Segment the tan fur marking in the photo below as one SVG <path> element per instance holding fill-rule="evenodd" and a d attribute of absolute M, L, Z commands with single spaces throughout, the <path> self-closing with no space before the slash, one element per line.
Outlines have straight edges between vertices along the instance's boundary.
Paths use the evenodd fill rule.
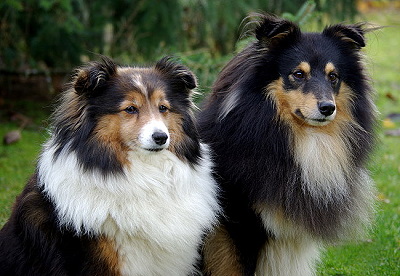
<path fill-rule="evenodd" d="M 183 142 L 186 136 L 184 133 L 182 126 L 182 118 L 180 114 L 170 112 L 168 115 L 168 127 L 170 134 L 171 137 L 170 148 L 171 151 L 176 154 L 178 151 L 178 149 Z"/>
<path fill-rule="evenodd" d="M 339 119 L 345 121 L 353 121 L 353 116 L 351 113 L 351 108 L 353 104 L 353 97 L 354 97 L 351 89 L 346 83 L 342 82 L 341 87 L 338 94 L 335 98 L 337 113 L 339 115 Z"/>
<path fill-rule="evenodd" d="M 110 275 L 116 276 L 121 275 L 120 271 L 119 257 L 117 252 L 112 242 L 103 236 L 104 237 L 100 237 L 95 245 L 94 251 L 95 259 L 99 260 L 103 263 L 105 264 L 105 269 L 108 271 L 101 271 L 102 275 Z"/>
<path fill-rule="evenodd" d="M 327 75 L 332 72 L 336 71 L 336 69 L 334 65 L 332 64 L 334 63 L 328 62 L 325 67 L 325 71 L 326 75 Z"/>
<path fill-rule="evenodd" d="M 128 148 L 124 142 L 123 144 L 122 138 L 120 134 L 121 130 L 121 117 L 117 114 L 113 114 L 111 115 L 107 115 L 101 118 L 98 123 L 95 130 L 95 134 L 98 139 L 102 142 L 104 146 L 110 149 L 115 155 L 117 159 L 122 165 L 128 165 L 127 156 Z"/>
<path fill-rule="evenodd" d="M 299 69 L 306 73 L 307 74 L 309 74 L 311 71 L 311 67 L 309 63 L 307 62 L 301 62 L 297 67 L 297 69 Z"/>
<path fill-rule="evenodd" d="M 151 94 L 150 98 L 150 102 L 158 106 L 161 104 L 162 104 L 168 107 L 169 109 L 170 105 L 168 101 L 167 102 L 166 96 L 164 91 L 159 89 L 157 89 Z"/>
<path fill-rule="evenodd" d="M 145 95 L 142 94 L 142 93 L 135 91 L 131 91 L 127 93 L 126 100 L 122 102 L 122 103 L 120 106 L 120 110 L 123 110 L 128 107 L 132 105 L 138 108 L 139 108 L 145 104 L 147 100 L 146 99 Z"/>
<path fill-rule="evenodd" d="M 310 76 L 311 68 L 311 67 L 309 63 L 307 62 L 302 62 L 295 68 L 294 72 L 298 70 L 299 70 L 303 71 L 305 75 L 304 77 L 307 79 L 309 79 L 311 75 Z M 291 81 L 295 81 L 295 77 L 291 74 L 290 73 L 289 78 Z"/>
<path fill-rule="evenodd" d="M 300 109 L 304 116 L 307 116 L 316 105 L 317 107 L 317 101 L 315 97 L 312 93 L 305 94 L 298 90 L 289 91 L 285 91 L 283 87 L 283 82 L 282 77 L 276 81 L 271 83 L 267 88 L 268 96 L 272 98 L 275 103 L 277 110 L 278 115 L 282 120 L 291 124 L 295 123 L 298 124 L 303 125 L 306 123 L 298 117 L 295 113 L 296 109 Z"/>
<path fill-rule="evenodd" d="M 274 103 L 277 110 L 277 119 L 280 119 L 286 122 L 290 122 L 292 119 L 291 120 L 292 115 L 290 111 L 290 105 L 286 96 L 285 93 L 283 86 L 283 80 L 284 79 L 280 78 L 277 80 L 272 82 L 266 87 L 266 91 L 265 93 L 266 97 L 271 99 L 273 103 Z"/>
<path fill-rule="evenodd" d="M 237 254 L 236 249 L 225 228 L 219 226 L 215 231 L 208 236 L 205 243 L 204 248 L 204 256 L 205 270 L 207 275 L 218 276 L 239 276 L 243 274 L 241 266 Z"/>

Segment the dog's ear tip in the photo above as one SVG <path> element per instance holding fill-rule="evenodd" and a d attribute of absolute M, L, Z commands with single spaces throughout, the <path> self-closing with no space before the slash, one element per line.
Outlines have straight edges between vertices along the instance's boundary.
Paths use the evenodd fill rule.
<path fill-rule="evenodd" d="M 88 72 L 83 69 L 76 69 L 76 72 L 74 78 L 74 87 L 75 91 L 79 94 L 83 94 L 85 91 L 85 87 L 88 80 Z"/>
<path fill-rule="evenodd" d="M 197 87 L 197 79 L 194 73 L 187 67 L 177 62 L 175 57 L 171 56 L 165 56 L 156 63 L 155 68 L 164 74 L 166 74 L 182 84 L 189 90 L 193 89 Z"/>
<path fill-rule="evenodd" d="M 115 75 L 117 70 L 117 66 L 115 62 L 110 58 L 102 55 L 100 61 L 90 62 L 83 66 L 75 70 L 74 85 L 75 92 L 81 95 L 84 94 L 90 94 L 94 92 L 97 88 L 101 86 L 114 75 Z"/>
<path fill-rule="evenodd" d="M 363 23 L 359 23 L 350 25 L 338 24 L 329 26 L 324 29 L 323 34 L 328 36 L 337 38 L 345 42 L 349 43 L 357 48 L 361 48 L 366 46 L 365 34 L 368 30 Z"/>
<path fill-rule="evenodd" d="M 193 89 L 197 87 L 198 85 L 197 79 L 195 75 L 189 70 L 187 71 L 186 71 L 184 76 L 183 78 L 185 82 L 187 88 L 189 89 Z"/>
<path fill-rule="evenodd" d="M 256 22 L 255 35 L 258 41 L 262 42 L 266 42 L 268 44 L 273 44 L 281 42 L 286 39 L 293 38 L 297 37 L 300 32 L 298 25 L 293 22 L 276 16 L 271 14 L 256 14 L 256 18 L 258 18 Z"/>

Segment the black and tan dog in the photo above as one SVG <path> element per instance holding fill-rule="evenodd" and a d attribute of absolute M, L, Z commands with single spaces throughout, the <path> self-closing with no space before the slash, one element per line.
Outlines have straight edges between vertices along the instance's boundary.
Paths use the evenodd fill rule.
<path fill-rule="evenodd" d="M 200 115 L 200 133 L 205 142 L 211 145 L 215 155 L 217 179 L 222 191 L 222 204 L 226 215 L 206 246 L 204 252 L 205 271 L 207 275 L 256 275 L 291 276 L 312 275 L 320 250 L 325 243 L 344 239 L 360 233 L 369 223 L 373 209 L 373 184 L 365 168 L 365 164 L 373 146 L 374 140 L 373 128 L 375 117 L 375 107 L 372 101 L 372 92 L 363 64 L 360 49 L 365 46 L 365 34 L 367 30 L 362 24 L 329 26 L 320 33 L 303 33 L 296 24 L 269 15 L 260 15 L 255 28 L 255 41 L 231 60 L 221 72 L 214 86 L 213 91 Z"/>

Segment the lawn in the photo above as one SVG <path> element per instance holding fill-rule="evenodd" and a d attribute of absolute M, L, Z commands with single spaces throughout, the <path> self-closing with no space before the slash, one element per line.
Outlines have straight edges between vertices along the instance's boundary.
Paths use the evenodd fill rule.
<path fill-rule="evenodd" d="M 370 163 L 371 174 L 377 185 L 377 211 L 374 226 L 369 235 L 360 241 L 353 242 L 328 248 L 319 267 L 319 275 L 353 275 L 357 276 L 374 275 L 400 275 L 400 141 L 400 137 L 387 136 L 384 133 L 391 128 L 400 128 L 400 121 L 390 121 L 385 118 L 391 113 L 400 113 L 400 18 L 396 12 L 376 12 L 368 14 L 362 19 L 381 25 L 392 26 L 368 34 L 368 45 L 366 49 L 367 63 L 377 94 L 376 101 L 380 114 L 378 129 L 379 142 Z M 48 111 L 48 105 L 17 102 L 13 109 L 34 119 L 34 123 L 22 131 L 22 140 L 17 143 L 8 146 L 0 145 L 0 226 L 4 224 L 10 213 L 12 204 L 30 175 L 34 170 L 35 162 L 40 151 L 40 147 L 47 136 L 45 128 Z M 192 69 L 198 74 L 200 82 L 203 78 L 208 80 L 214 78 L 215 67 L 220 67 L 220 60 L 217 65 L 207 58 L 203 58 L 204 64 Z M 7 132 L 18 128 L 17 123 L 6 120 L 6 114 L 0 108 L 0 138 Z M 183 57 L 183 61 L 191 67 L 190 61 L 205 56 L 200 52 L 192 54 L 197 56 Z M 203 86 L 203 91 L 208 89 Z"/>

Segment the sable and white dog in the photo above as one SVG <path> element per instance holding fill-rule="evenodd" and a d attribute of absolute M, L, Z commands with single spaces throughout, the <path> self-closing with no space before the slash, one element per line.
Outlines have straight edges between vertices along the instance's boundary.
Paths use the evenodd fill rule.
<path fill-rule="evenodd" d="M 195 265 L 199 257 L 198 250 L 205 232 L 209 230 L 216 219 L 218 208 L 216 186 L 212 177 L 212 164 L 207 147 L 200 142 L 194 123 L 192 112 L 191 92 L 196 86 L 195 76 L 185 67 L 165 58 L 161 60 L 153 67 L 118 67 L 112 60 L 104 57 L 101 62 L 94 62 L 78 69 L 69 89 L 64 92 L 52 117 L 51 136 L 44 146 L 38 162 L 36 171 L 15 203 L 10 219 L 0 231 L 0 275 L 188 275 L 196 273 Z"/>

